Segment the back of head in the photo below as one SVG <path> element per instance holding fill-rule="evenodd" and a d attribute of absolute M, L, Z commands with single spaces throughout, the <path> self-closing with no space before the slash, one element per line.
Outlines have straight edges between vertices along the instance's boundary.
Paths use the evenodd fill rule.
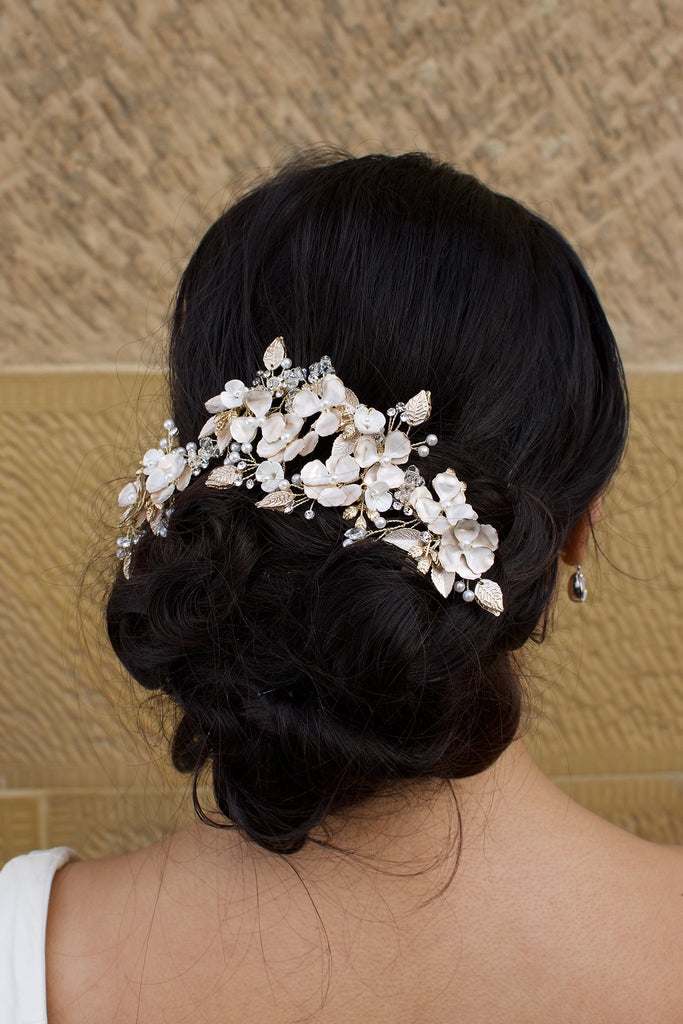
<path fill-rule="evenodd" d="M 394 546 L 370 541 L 342 547 L 345 525 L 338 509 L 320 509 L 315 520 L 265 513 L 246 490 L 211 491 L 200 474 L 176 499 L 168 537 L 146 536 L 137 547 L 130 581 L 118 575 L 108 605 L 109 636 L 122 663 L 145 688 L 166 692 L 181 711 L 172 749 L 175 766 L 196 776 L 210 765 L 217 804 L 225 816 L 266 849 L 293 853 L 328 815 L 398 782 L 466 777 L 488 768 L 512 741 L 520 723 L 521 691 L 510 656 L 541 624 L 555 585 L 558 555 L 568 534 L 609 481 L 623 450 L 628 416 L 622 369 L 612 333 L 585 270 L 565 240 L 548 224 L 512 200 L 420 153 L 393 157 L 303 156 L 241 198 L 208 230 L 182 277 L 172 326 L 170 362 L 173 415 L 183 441 L 196 438 L 206 418 L 204 402 L 232 378 L 252 379 L 267 343 L 282 334 L 295 365 L 305 366 L 328 352 L 341 379 L 366 403 L 382 410 L 424 389 L 432 392 L 434 413 L 428 427 L 440 437 L 428 460 L 431 476 L 451 466 L 468 485 L 468 501 L 501 538 L 492 575 L 504 590 L 506 610 L 498 619 L 473 605 L 442 596 Z"/>

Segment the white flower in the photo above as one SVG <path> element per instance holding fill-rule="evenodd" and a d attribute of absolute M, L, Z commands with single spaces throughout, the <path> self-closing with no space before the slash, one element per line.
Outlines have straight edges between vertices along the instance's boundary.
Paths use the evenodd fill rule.
<path fill-rule="evenodd" d="M 466 520 L 477 520 L 476 512 L 465 500 L 465 487 L 459 480 L 453 470 L 449 469 L 433 478 L 432 484 L 441 500 L 436 502 L 431 492 L 426 486 L 420 486 L 414 489 L 409 498 L 409 502 L 414 508 L 419 519 L 428 526 L 432 533 L 442 534 L 451 526 Z"/>
<path fill-rule="evenodd" d="M 244 443 L 253 441 L 258 429 L 265 424 L 266 416 L 272 404 L 272 395 L 263 388 L 253 388 L 245 391 L 243 403 L 252 415 L 238 417 L 231 421 L 230 427 L 232 438 L 239 443 Z"/>
<path fill-rule="evenodd" d="M 140 482 L 138 478 L 133 482 L 129 483 L 123 487 L 118 496 L 118 505 L 124 508 L 128 508 L 137 502 L 140 492 Z"/>
<path fill-rule="evenodd" d="M 359 405 L 354 414 L 354 423 L 358 431 L 363 434 L 376 434 L 383 430 L 386 420 L 384 414 L 378 410 L 364 405 Z"/>
<path fill-rule="evenodd" d="M 164 502 L 172 495 L 175 488 L 183 489 L 189 481 L 189 475 L 186 456 L 177 451 L 164 454 L 158 459 L 153 467 L 144 471 L 147 475 L 146 488 L 156 505 Z"/>
<path fill-rule="evenodd" d="M 388 510 L 392 503 L 391 491 L 402 484 L 405 476 L 404 472 L 394 465 L 388 464 L 386 465 L 373 465 L 365 474 L 363 480 L 365 488 L 365 503 L 367 507 L 382 512 Z"/>
<path fill-rule="evenodd" d="M 444 569 L 456 573 L 464 579 L 477 579 L 494 564 L 494 552 L 498 546 L 498 536 L 494 527 L 469 519 L 450 527 L 442 534 L 439 550 L 439 559 Z"/>
<path fill-rule="evenodd" d="M 411 450 L 411 445 L 407 435 L 399 431 L 392 431 L 386 436 L 382 453 L 380 456 L 376 442 L 369 437 L 361 437 L 354 446 L 354 457 L 362 467 L 367 468 L 378 462 L 382 465 L 405 463 L 409 458 Z"/>
<path fill-rule="evenodd" d="M 297 437 L 304 423 L 303 417 L 290 413 L 286 415 L 278 413 L 273 413 L 266 418 L 261 429 L 262 436 L 257 446 L 257 452 L 261 457 L 287 461 L 299 454 L 304 446 L 304 440 Z"/>
<path fill-rule="evenodd" d="M 218 413 L 229 409 L 241 407 L 244 403 L 244 397 L 247 390 L 246 385 L 240 380 L 234 379 L 225 383 L 224 390 L 221 394 L 210 399 L 205 404 L 205 408 L 211 413 Z"/>
<path fill-rule="evenodd" d="M 324 506 L 350 505 L 361 496 L 362 490 L 358 484 L 351 482 L 359 479 L 360 467 L 354 458 L 348 455 L 329 457 L 324 464 L 319 460 L 314 460 L 304 465 L 301 470 L 301 479 L 305 494 Z"/>
<path fill-rule="evenodd" d="M 277 489 L 279 484 L 284 478 L 284 471 L 282 465 L 278 462 L 267 460 L 258 465 L 255 472 L 255 478 L 260 483 L 263 490 L 267 492 L 271 492 Z"/>
<path fill-rule="evenodd" d="M 142 464 L 144 468 L 144 472 L 147 476 L 166 453 L 163 449 L 148 449 L 144 454 L 142 458 Z"/>
<path fill-rule="evenodd" d="M 326 436 L 334 433 L 338 430 L 341 419 L 341 413 L 338 407 L 344 403 L 346 398 L 346 389 L 340 378 L 333 374 L 326 374 L 319 386 L 319 394 L 309 389 L 301 390 L 294 398 L 292 405 L 293 410 L 297 415 L 307 418 L 320 411 L 320 414 L 311 428 L 320 436 Z"/>

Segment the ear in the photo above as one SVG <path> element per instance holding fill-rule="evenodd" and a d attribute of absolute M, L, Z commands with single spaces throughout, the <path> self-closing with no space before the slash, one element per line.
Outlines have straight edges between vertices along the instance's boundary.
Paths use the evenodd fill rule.
<path fill-rule="evenodd" d="M 601 495 L 592 502 L 588 511 L 583 515 L 570 532 L 560 553 L 560 557 L 565 564 L 575 566 L 585 562 L 588 542 L 592 529 L 599 521 L 602 499 Z"/>

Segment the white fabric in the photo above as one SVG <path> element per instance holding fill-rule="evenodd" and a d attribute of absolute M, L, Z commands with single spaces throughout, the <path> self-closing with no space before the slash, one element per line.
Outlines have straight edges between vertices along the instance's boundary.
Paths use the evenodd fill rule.
<path fill-rule="evenodd" d="M 77 852 L 68 847 L 61 846 L 43 851 L 33 851 L 10 860 L 0 871 L 0 1024 L 47 1024 L 46 991 L 45 937 L 50 892 L 55 872 L 69 861 L 82 859 Z"/>

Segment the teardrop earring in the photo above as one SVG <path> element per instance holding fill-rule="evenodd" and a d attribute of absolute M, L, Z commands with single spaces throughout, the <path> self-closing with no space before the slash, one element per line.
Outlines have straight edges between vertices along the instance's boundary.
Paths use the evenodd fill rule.
<path fill-rule="evenodd" d="M 587 594 L 587 589 L 586 580 L 580 564 L 578 564 L 575 571 L 571 576 L 569 581 L 568 590 L 569 596 L 571 600 L 580 603 L 586 602 Z"/>

